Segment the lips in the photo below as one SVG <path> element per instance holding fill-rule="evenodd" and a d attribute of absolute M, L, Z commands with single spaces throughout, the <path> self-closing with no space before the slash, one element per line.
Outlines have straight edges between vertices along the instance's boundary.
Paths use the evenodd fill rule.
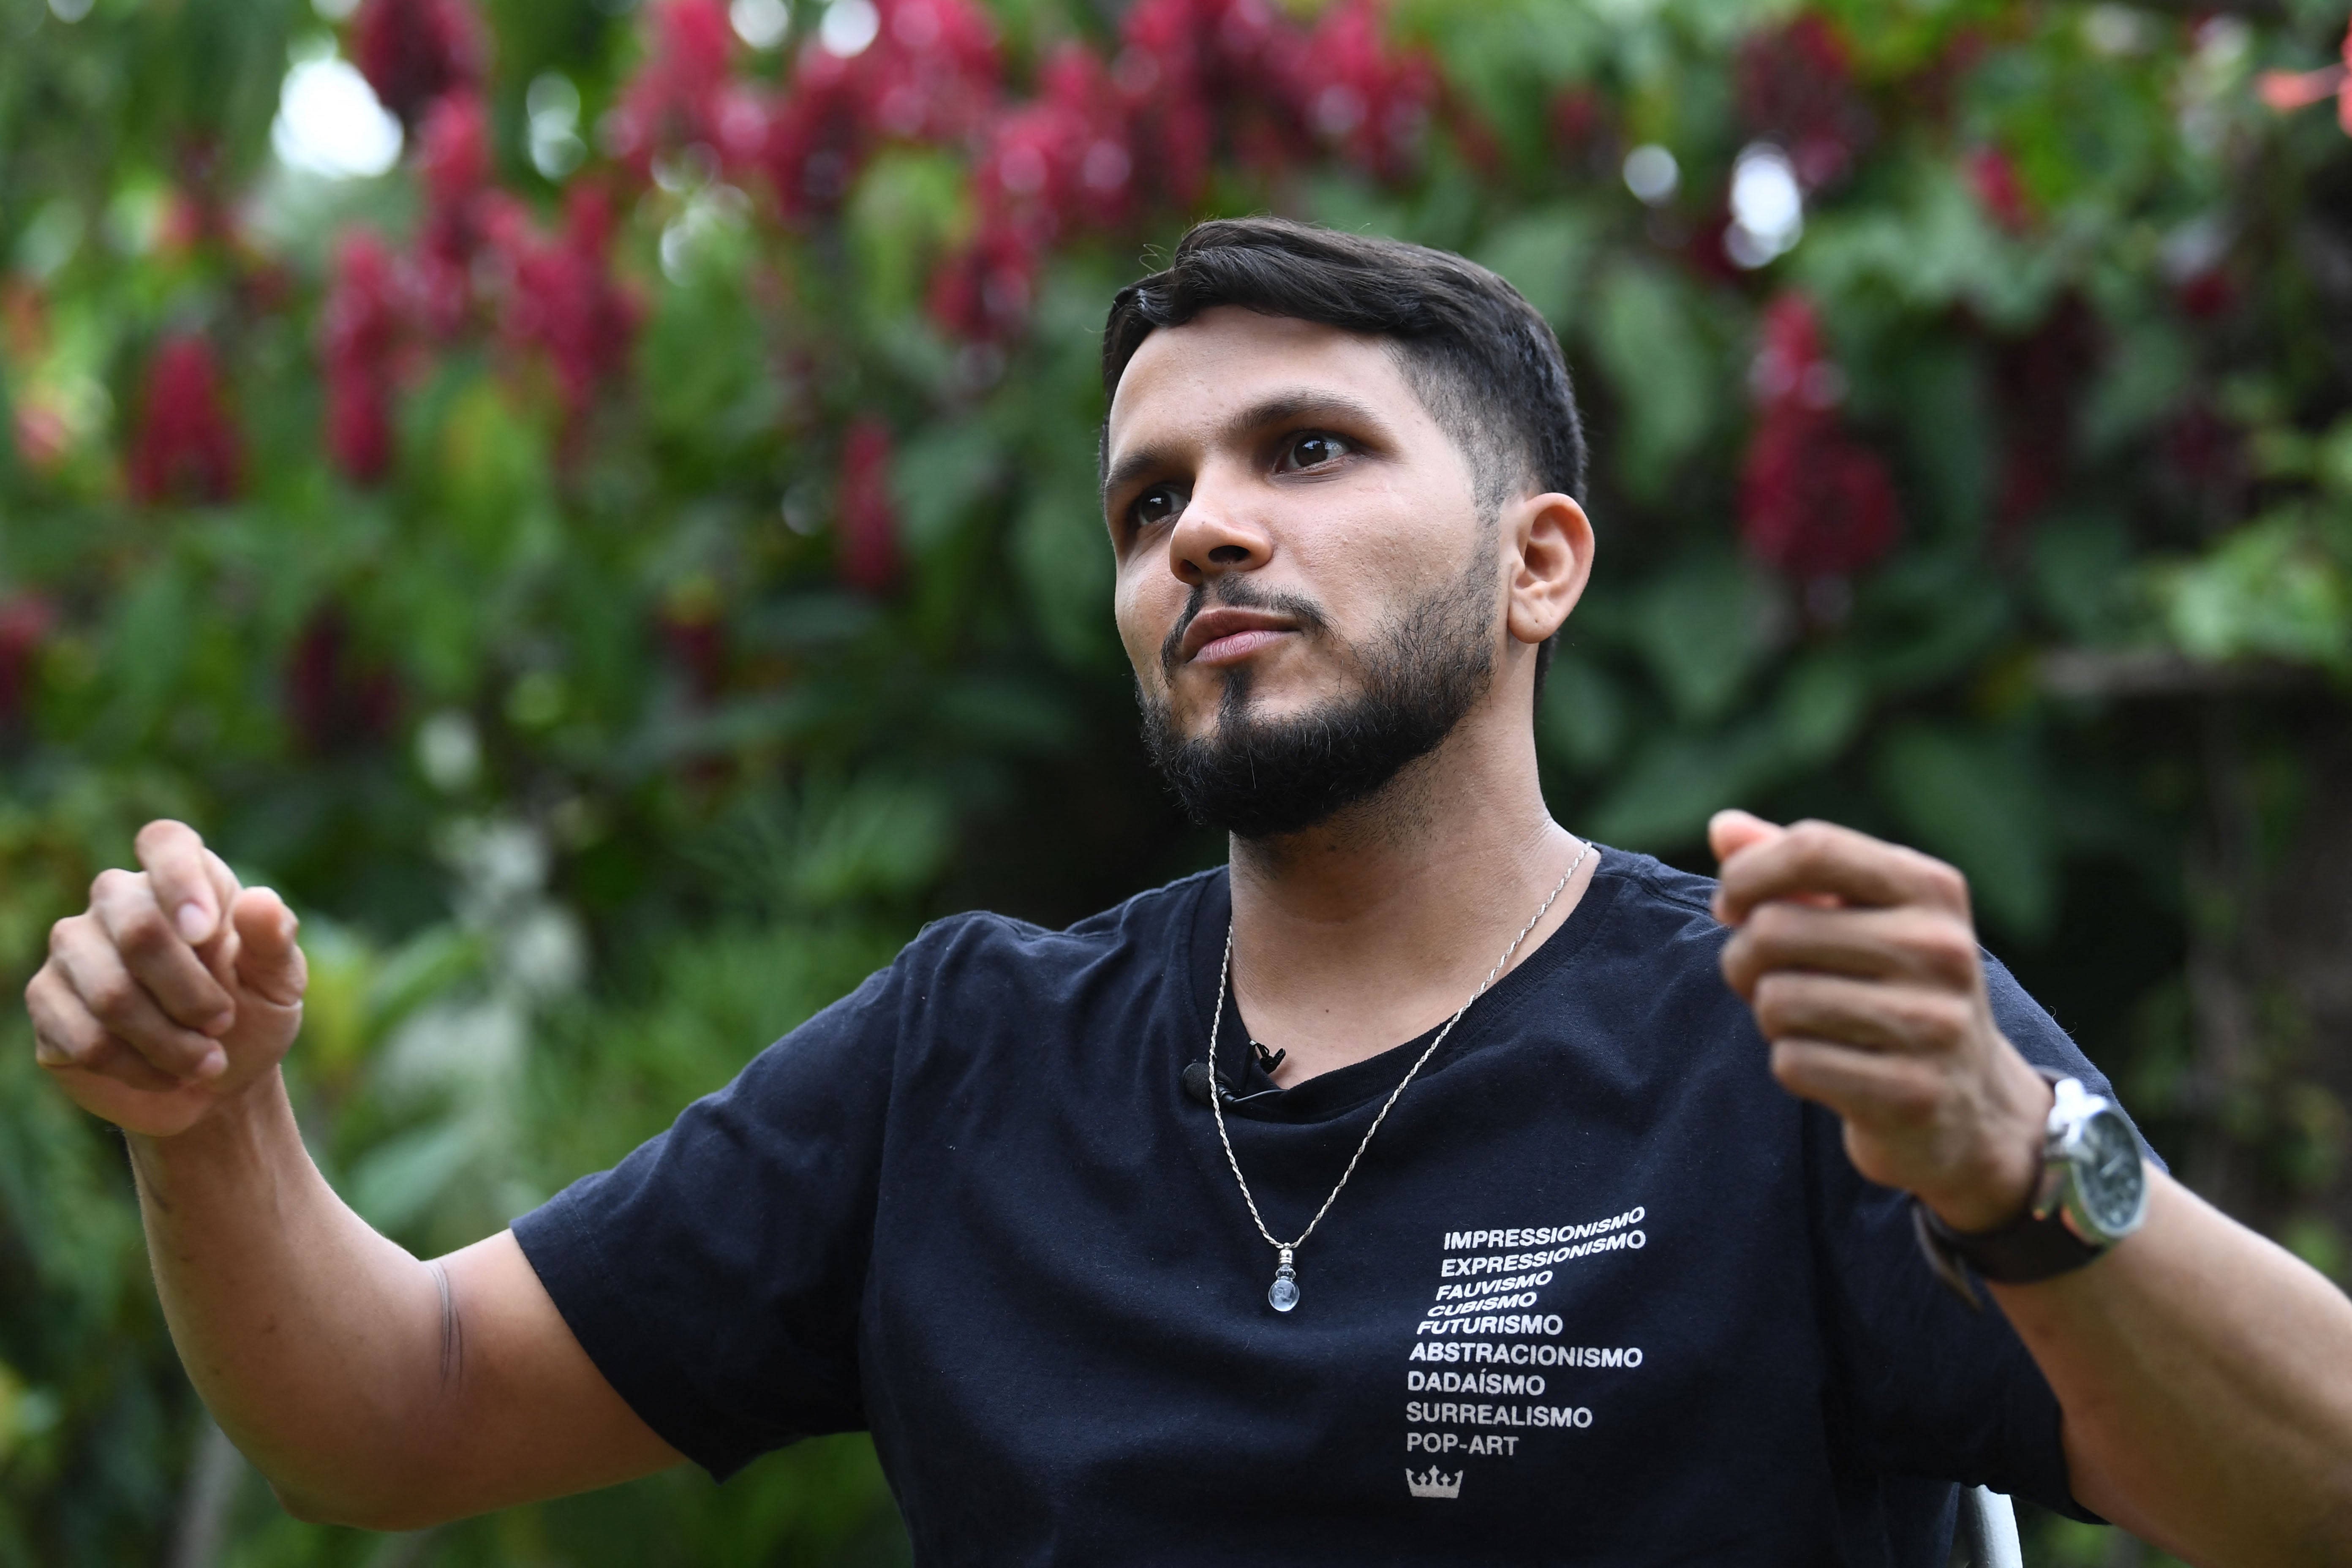
<path fill-rule="evenodd" d="M 1223 663 L 1244 658 L 1297 629 L 1295 623 L 1286 617 L 1265 612 L 1235 608 L 1215 608 L 1198 614 L 1187 627 L 1179 647 L 1179 662 Z"/>

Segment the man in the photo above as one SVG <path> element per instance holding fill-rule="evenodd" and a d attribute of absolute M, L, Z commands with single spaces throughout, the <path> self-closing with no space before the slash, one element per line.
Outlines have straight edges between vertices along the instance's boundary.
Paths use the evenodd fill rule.
<path fill-rule="evenodd" d="M 720 1475 L 803 1434 L 870 1427 L 923 1562 L 1941 1563 L 1960 1480 L 2107 1516 L 2191 1559 L 2257 1564 L 2352 1560 L 2352 1307 L 2319 1277 L 2141 1163 L 2095 1070 L 1974 942 L 1961 879 L 1930 859 L 1835 828 L 1718 818 L 1719 887 L 1573 837 L 1545 813 L 1531 735 L 1538 678 L 1592 564 L 1577 418 L 1556 340 L 1507 284 L 1455 257 L 1268 220 L 1199 226 L 1163 272 L 1119 294 L 1106 333 L 1105 508 L 1118 563 L 1116 611 L 1156 758 L 1196 815 L 1232 832 L 1232 862 L 1057 933 L 982 914 L 944 921 L 630 1158 L 473 1247 L 423 1264 L 367 1229 L 305 1155 L 276 1071 L 298 1028 L 304 969 L 290 913 L 171 823 L 142 833 L 139 873 L 108 872 L 27 991 L 42 1058 L 68 1094 L 128 1131 L 160 1292 L 188 1370 L 221 1423 L 301 1515 L 397 1528 L 617 1481 L 691 1458 Z M 2060 1123 L 2120 1137 L 2095 1167 L 2051 1142 Z M 1960 1257 L 2006 1279 L 1979 1312 Z"/>

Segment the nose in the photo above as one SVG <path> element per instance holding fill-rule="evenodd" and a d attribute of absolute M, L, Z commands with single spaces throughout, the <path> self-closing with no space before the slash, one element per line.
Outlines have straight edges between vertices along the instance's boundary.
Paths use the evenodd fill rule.
<path fill-rule="evenodd" d="M 1170 571 L 1189 587 L 1196 587 L 1228 574 L 1255 570 L 1268 563 L 1274 552 L 1274 542 L 1265 526 L 1253 520 L 1231 484 L 1206 471 L 1197 476 L 1194 488 L 1169 539 Z"/>

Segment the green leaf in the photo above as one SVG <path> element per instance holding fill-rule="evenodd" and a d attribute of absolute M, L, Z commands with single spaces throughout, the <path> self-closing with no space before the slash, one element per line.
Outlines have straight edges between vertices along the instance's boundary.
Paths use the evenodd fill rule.
<path fill-rule="evenodd" d="M 475 1127 L 468 1121 L 454 1115 L 446 1120 L 433 1121 L 379 1143 L 353 1165 L 344 1187 L 352 1206 L 378 1231 L 391 1234 L 409 1229 L 426 1214 L 466 1170 L 475 1145 Z"/>
<path fill-rule="evenodd" d="M 1769 775 L 1775 764 L 1775 743 L 1768 725 L 1752 725 L 1734 733 L 1702 736 L 1669 731 L 1652 737 L 1590 818 L 1592 836 L 1624 847 L 1661 850 L 1701 842 L 1708 817 L 1716 811 L 1744 804 Z"/>
<path fill-rule="evenodd" d="M 2249 657 L 2267 657 L 2337 670 L 2352 670 L 2352 573 L 2344 557 L 2327 549 L 2302 512 L 2290 510 L 2245 526 L 2231 533 L 2202 561 L 2158 570 L 2153 584 L 2172 639 L 2192 658 L 2217 662 Z"/>
<path fill-rule="evenodd" d="M 1664 489 L 1675 468 L 1694 452 L 1710 431 L 1723 375 L 1694 324 L 1696 314 L 1684 289 L 1669 280 L 1661 269 L 1622 261 L 1603 274 L 1583 334 L 1625 416 L 1616 454 L 1621 479 L 1638 498 L 1654 499 Z"/>
<path fill-rule="evenodd" d="M 891 468 L 892 491 L 900 512 L 903 542 L 918 560 L 942 551 L 961 523 L 993 493 L 1005 458 L 995 433 L 976 420 L 940 425 L 923 431 L 897 449 Z"/>
<path fill-rule="evenodd" d="M 1911 347 L 1894 377 L 1895 404 L 1901 413 L 1909 468 L 1925 481 L 1923 488 L 1945 529 L 1962 538 L 1980 537 L 1990 517 L 1994 488 L 2000 471 L 2000 451 L 1980 354 L 1959 343 L 1943 342 Z"/>
<path fill-rule="evenodd" d="M 808 907 L 821 909 L 860 899 L 902 895 L 934 878 L 950 845 L 952 816 L 944 795 L 934 785 L 868 777 L 849 787 L 813 789 L 802 804 L 793 875 L 796 893 Z"/>
<path fill-rule="evenodd" d="M 2044 935 L 2056 911 L 2056 868 L 2047 830 L 2052 809 L 2031 750 L 2020 735 L 1959 731 L 1912 722 L 1891 732 L 1876 755 L 1875 778 L 1915 839 L 1969 876 L 1973 904 L 1983 916 L 2030 941 Z"/>
<path fill-rule="evenodd" d="M 2176 324 L 2157 317 L 2137 317 L 2121 325 L 2082 415 L 2083 439 L 2087 451 L 2104 454 L 2145 433 L 2178 410 L 2197 370 L 2194 346 Z"/>
<path fill-rule="evenodd" d="M 1764 647 L 1761 633 L 1769 612 L 1769 588 L 1735 552 L 1716 551 L 1692 553 L 1676 563 L 1643 594 L 1633 626 L 1638 644 L 1682 718 L 1704 725 L 1722 716 L 1742 689 Z"/>
<path fill-rule="evenodd" d="M 1628 707 L 1616 684 L 1592 663 L 1570 653 L 1558 654 L 1547 679 L 1541 706 L 1539 734 L 1575 771 L 1591 772 L 1612 763 L 1620 753 L 1630 727 Z"/>
<path fill-rule="evenodd" d="M 1046 642 L 1062 659 L 1076 668 L 1103 663 L 1119 656 L 1111 610 L 1114 566 L 1108 538 L 1093 493 L 1057 487 L 1040 488 L 1021 512 L 1012 538 L 1012 554 Z"/>
<path fill-rule="evenodd" d="M 885 321 L 919 316 L 933 264 L 954 238 L 971 226 L 964 161 L 945 151 L 898 148 L 886 151 L 872 161 L 857 182 L 844 216 L 863 309 L 870 320 Z"/>
<path fill-rule="evenodd" d="M 2111 514 L 2101 512 L 2052 519 L 2036 529 L 2032 542 L 2032 579 L 2042 611 L 2079 643 L 2105 640 L 2118 628 L 2129 608 L 2133 569 L 2131 541 L 2122 520 Z"/>
<path fill-rule="evenodd" d="M 1594 247 L 1596 226 L 1591 216 L 1568 203 L 1559 203 L 1524 214 L 1491 233 L 1475 258 L 1511 282 L 1558 331 L 1567 331 L 1571 305 L 1583 280 Z"/>
<path fill-rule="evenodd" d="M 1854 736 L 1867 712 L 1868 684 L 1858 660 L 1842 649 L 1811 654 L 1795 665 L 1782 682 L 1772 715 L 1784 762 L 1793 765 L 1818 766 L 1837 757 Z"/>

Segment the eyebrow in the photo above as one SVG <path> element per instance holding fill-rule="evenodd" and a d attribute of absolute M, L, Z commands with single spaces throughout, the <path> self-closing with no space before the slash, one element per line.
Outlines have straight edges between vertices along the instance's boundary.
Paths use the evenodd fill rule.
<path fill-rule="evenodd" d="M 1229 445 L 1270 426 L 1306 418 L 1326 418 L 1386 431 L 1388 422 L 1368 403 L 1322 388 L 1298 388 L 1277 392 L 1228 416 L 1213 437 L 1212 445 Z M 1169 447 L 1147 446 L 1124 454 L 1108 468 L 1101 487 L 1101 499 L 1107 509 L 1110 496 L 1147 473 L 1174 466 L 1176 457 Z"/>

